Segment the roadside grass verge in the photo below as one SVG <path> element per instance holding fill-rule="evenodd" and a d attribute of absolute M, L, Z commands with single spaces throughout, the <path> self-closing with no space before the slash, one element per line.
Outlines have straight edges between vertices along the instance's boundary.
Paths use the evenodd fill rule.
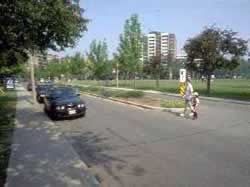
<path fill-rule="evenodd" d="M 231 79 L 215 79 L 211 84 L 211 94 L 209 95 L 206 94 L 206 81 L 203 82 L 199 80 L 193 80 L 192 83 L 195 91 L 200 92 L 198 93 L 202 96 L 216 97 L 228 99 L 236 99 L 246 101 L 250 101 L 250 80 L 244 79 L 233 80 Z M 137 80 L 136 83 L 136 89 L 143 90 L 153 90 L 172 93 L 179 93 L 179 81 L 177 80 L 160 80 L 160 87 L 156 89 L 156 81 L 154 80 Z M 104 83 L 104 81 L 94 81 L 86 80 L 84 81 L 74 81 L 73 83 L 76 85 L 88 85 L 97 87 L 98 86 L 104 86 Z M 133 80 L 127 80 L 129 81 L 121 80 L 119 81 L 119 85 L 120 87 L 129 88 L 134 88 L 133 85 Z M 116 83 L 115 81 L 109 81 L 109 83 L 105 85 L 106 86 L 108 86 L 115 87 Z"/>
<path fill-rule="evenodd" d="M 183 108 L 185 107 L 185 103 L 184 101 L 174 100 L 164 100 L 163 102 L 162 100 L 160 106 L 164 108 Z"/>
<path fill-rule="evenodd" d="M 14 91 L 6 91 L 4 95 L 0 95 L 0 186 L 3 186 L 5 182 L 6 176 L 6 170 L 8 166 L 9 157 L 11 152 L 11 147 L 13 132 L 15 125 L 14 123 L 16 106 L 16 92 Z"/>
<path fill-rule="evenodd" d="M 85 92 L 96 94 L 105 97 L 109 97 L 126 98 L 142 98 L 144 95 L 145 94 L 141 91 L 128 91 L 116 90 L 106 89 L 108 88 L 94 87 L 92 86 L 86 87 L 79 86 L 77 87 L 80 91 Z"/>
<path fill-rule="evenodd" d="M 95 94 L 103 97 L 110 98 L 110 97 L 114 98 L 125 99 L 125 100 L 134 102 L 140 104 L 156 107 L 171 108 L 184 108 L 185 104 L 184 101 L 176 100 L 162 100 L 158 98 L 151 97 L 146 95 L 141 91 L 131 91 L 115 90 L 107 88 L 98 87 L 94 86 L 77 86 L 78 89 L 83 92 L 88 93 Z"/>

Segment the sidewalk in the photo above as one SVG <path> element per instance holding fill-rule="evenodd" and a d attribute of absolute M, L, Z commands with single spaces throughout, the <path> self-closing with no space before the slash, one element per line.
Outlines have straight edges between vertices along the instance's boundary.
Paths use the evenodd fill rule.
<path fill-rule="evenodd" d="M 88 172 L 86 167 L 72 147 L 65 139 L 53 122 L 49 120 L 40 107 L 32 105 L 30 99 L 31 99 L 30 94 L 21 87 L 17 87 L 17 91 L 18 99 L 16 115 L 16 128 L 14 134 L 11 154 L 5 187 L 83 187 L 95 187 L 99 185 L 95 178 Z"/>

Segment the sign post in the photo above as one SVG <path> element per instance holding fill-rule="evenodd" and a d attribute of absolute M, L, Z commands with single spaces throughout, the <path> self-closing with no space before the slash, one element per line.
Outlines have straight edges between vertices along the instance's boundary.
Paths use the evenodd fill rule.
<path fill-rule="evenodd" d="M 180 69 L 179 74 L 180 77 L 179 82 L 180 82 L 179 87 L 180 95 L 183 96 L 185 95 L 186 85 L 186 76 L 187 72 L 186 69 Z"/>

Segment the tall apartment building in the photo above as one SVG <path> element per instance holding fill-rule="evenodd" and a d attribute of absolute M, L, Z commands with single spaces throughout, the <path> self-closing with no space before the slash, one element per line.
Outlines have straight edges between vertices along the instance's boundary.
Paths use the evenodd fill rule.
<path fill-rule="evenodd" d="M 147 60 L 148 58 L 148 37 L 145 35 L 142 36 L 141 52 L 141 56 L 140 60 L 143 62 Z"/>
<path fill-rule="evenodd" d="M 142 58 L 145 60 L 149 60 L 153 57 L 155 56 L 160 57 L 162 61 L 166 61 L 168 59 L 168 55 L 170 55 L 174 58 L 176 58 L 176 39 L 175 34 L 168 33 L 162 32 L 150 32 L 147 36 L 147 40 L 142 43 L 144 43 L 143 45 L 146 46 L 147 46 L 147 51 L 146 49 L 147 55 L 145 55 L 145 47 L 143 47 L 143 54 L 144 54 Z M 147 43 L 146 45 L 144 44 L 146 43 Z"/>

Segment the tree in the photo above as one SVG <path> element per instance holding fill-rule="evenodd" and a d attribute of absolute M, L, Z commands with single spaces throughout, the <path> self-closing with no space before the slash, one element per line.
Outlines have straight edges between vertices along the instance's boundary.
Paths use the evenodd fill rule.
<path fill-rule="evenodd" d="M 247 51 L 247 41 L 242 39 L 237 36 L 237 32 L 230 30 L 222 30 L 213 26 L 204 29 L 200 34 L 192 38 L 187 41 L 184 47 L 186 53 L 188 57 L 188 63 L 185 65 L 190 69 L 196 71 L 200 71 L 200 73 L 207 76 L 207 93 L 210 94 L 211 80 L 211 76 L 215 70 L 223 68 L 231 70 L 235 68 L 239 65 L 239 61 L 242 56 L 246 55 Z"/>
<path fill-rule="evenodd" d="M 19 72 L 23 69 L 21 65 L 23 62 L 27 61 L 28 57 L 25 53 L 17 52 L 14 50 L 11 49 L 2 54 L 0 54 L 0 74 L 5 75 L 3 74 L 7 75 L 21 73 Z"/>
<path fill-rule="evenodd" d="M 134 77 L 134 81 L 136 78 L 136 73 L 141 71 L 142 69 L 142 63 L 140 59 L 141 58 L 142 46 L 142 40 L 141 25 L 139 21 L 138 15 L 134 14 L 127 20 L 126 21 L 124 26 L 124 30 L 123 34 L 120 35 L 120 41 L 118 49 L 118 53 L 119 59 L 121 66 L 119 67 L 124 67 L 127 72 L 128 73 L 132 73 Z M 134 88 L 135 86 L 135 80 L 134 82 Z"/>
<path fill-rule="evenodd" d="M 112 65 L 113 64 L 109 63 L 108 56 L 108 48 L 105 40 L 103 41 L 98 41 L 94 40 L 90 45 L 90 47 L 89 51 L 87 55 L 88 59 L 91 63 L 92 64 L 91 69 L 93 73 L 93 76 L 97 79 L 102 79 L 107 78 L 107 76 L 111 74 L 112 69 Z"/>
<path fill-rule="evenodd" d="M 86 66 L 84 57 L 82 56 L 80 52 L 77 52 L 76 54 L 69 58 L 70 64 L 70 74 L 76 76 L 80 76 L 84 74 L 85 72 L 85 66 Z"/>
<path fill-rule="evenodd" d="M 162 64 L 161 63 L 161 57 L 159 56 L 153 56 L 150 60 L 149 62 L 145 62 L 144 67 L 144 72 L 146 72 L 148 74 L 152 74 L 156 80 L 156 86 L 158 90 L 159 86 L 159 81 L 161 73 Z"/>
<path fill-rule="evenodd" d="M 82 17 L 84 11 L 79 7 L 79 3 L 75 0 L 74 3 L 70 3 L 64 0 L 46 0 L 41 1 L 35 0 L 6 0 L 0 2 L 0 13 L 1 11 L 0 20 L 0 60 L 0 68 L 8 66 L 11 60 L 12 65 L 20 63 L 18 56 L 26 60 L 29 53 L 42 52 L 46 51 L 47 49 L 58 50 L 62 50 L 65 48 L 74 46 L 76 41 L 82 36 L 83 31 L 87 31 L 87 27 L 86 27 L 88 20 Z M 13 54 L 11 56 L 5 54 Z"/>
<path fill-rule="evenodd" d="M 244 59 L 240 60 L 239 65 L 239 66 L 232 71 L 223 68 L 215 71 L 215 73 L 214 73 L 216 77 L 223 78 L 233 78 L 234 75 L 238 77 L 245 78 L 250 78 L 250 63 L 247 62 L 247 60 Z"/>

